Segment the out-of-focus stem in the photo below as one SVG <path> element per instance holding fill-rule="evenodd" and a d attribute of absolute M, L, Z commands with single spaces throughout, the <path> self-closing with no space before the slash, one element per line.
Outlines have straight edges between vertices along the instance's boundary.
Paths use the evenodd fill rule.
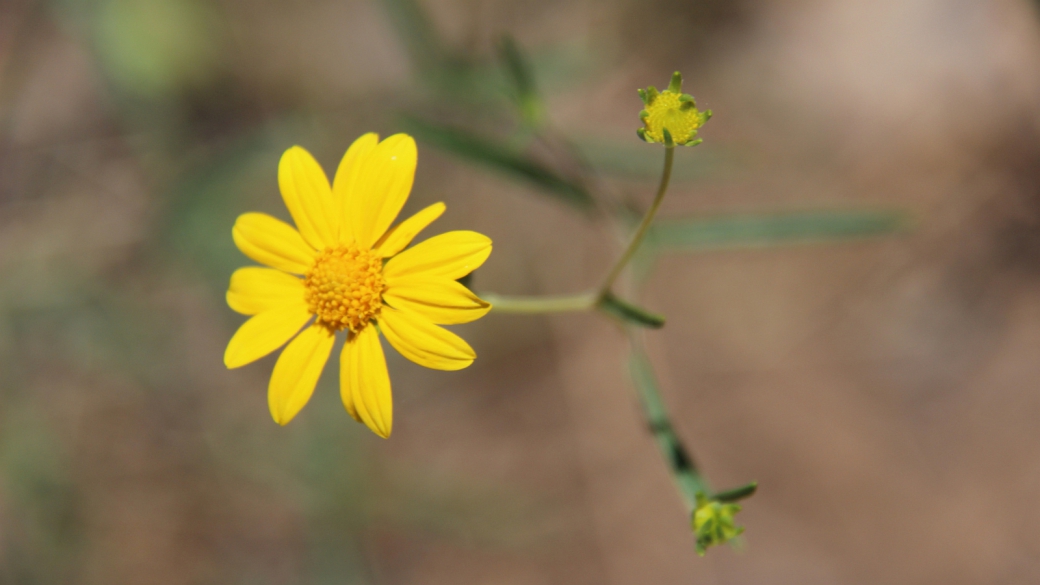
<path fill-rule="evenodd" d="M 669 185 L 674 159 L 674 145 L 670 144 L 665 147 L 665 161 L 659 186 L 653 202 L 643 218 L 625 251 L 611 269 L 600 288 L 598 297 L 602 298 L 610 292 L 615 282 L 632 258 L 644 239 L 663 200 Z"/>
<path fill-rule="evenodd" d="M 493 312 L 506 313 L 529 314 L 586 311 L 592 309 L 597 298 L 595 294 L 587 293 L 559 296 L 523 297 L 510 297 L 487 293 L 480 297 L 491 304 Z"/>
<path fill-rule="evenodd" d="M 692 513 L 697 508 L 697 493 L 707 495 L 711 493 L 706 481 L 698 470 L 695 462 L 675 432 L 669 417 L 668 412 L 660 395 L 652 368 L 646 357 L 638 347 L 634 347 L 630 366 L 647 424 L 667 464 L 688 511 Z"/>

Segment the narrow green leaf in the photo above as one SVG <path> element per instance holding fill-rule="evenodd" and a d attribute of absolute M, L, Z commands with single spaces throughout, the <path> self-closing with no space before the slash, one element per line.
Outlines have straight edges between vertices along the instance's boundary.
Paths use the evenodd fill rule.
<path fill-rule="evenodd" d="M 820 211 L 812 211 L 779 213 L 767 215 L 742 215 L 663 220 L 651 226 L 647 242 L 661 250 L 693 250 L 727 248 L 759 247 L 836 240 L 852 239 L 906 232 L 913 224 L 909 214 L 901 210 L 864 210 Z"/>
<path fill-rule="evenodd" d="M 562 202 L 584 211 L 590 211 L 594 205 L 592 197 L 582 185 L 561 176 L 551 170 L 519 153 L 514 152 L 500 144 L 461 129 L 438 125 L 412 117 L 404 117 L 403 124 L 419 140 L 470 161 L 481 164 L 514 177 L 522 179 L 539 187 L 547 194 Z"/>
<path fill-rule="evenodd" d="M 597 307 L 607 313 L 628 322 L 638 326 L 656 329 L 663 327 L 665 323 L 665 319 L 662 315 L 655 314 L 619 299 L 612 294 L 607 294 L 600 301 Z"/>
<path fill-rule="evenodd" d="M 734 502 L 751 497 L 757 490 L 757 482 L 751 482 L 749 484 L 736 488 L 717 493 L 711 498 L 720 502 Z"/>

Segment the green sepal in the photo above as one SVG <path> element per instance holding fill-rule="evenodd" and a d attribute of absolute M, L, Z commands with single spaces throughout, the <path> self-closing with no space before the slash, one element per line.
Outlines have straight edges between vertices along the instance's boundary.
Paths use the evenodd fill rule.
<path fill-rule="evenodd" d="M 669 91 L 676 93 L 681 93 L 682 83 L 682 76 L 680 72 L 676 71 L 673 74 L 670 82 L 668 88 Z"/>
<path fill-rule="evenodd" d="M 637 89 L 637 93 L 645 105 L 650 105 L 650 99 L 646 90 L 639 88 L 641 89 Z"/>
<path fill-rule="evenodd" d="M 662 131 L 664 139 L 664 144 L 668 147 L 673 147 L 675 144 L 672 136 L 670 132 L 667 128 L 663 128 Z"/>
<path fill-rule="evenodd" d="M 624 321 L 638 326 L 656 329 L 663 327 L 665 323 L 664 317 L 623 301 L 614 296 L 612 293 L 608 293 L 601 298 L 597 304 L 597 308 Z"/>
<path fill-rule="evenodd" d="M 653 86 L 648 86 L 644 93 L 645 93 L 647 97 L 644 101 L 647 105 L 651 105 L 655 101 L 659 94 L 659 91 Z"/>
<path fill-rule="evenodd" d="M 640 120 L 645 122 L 645 120 L 649 117 L 649 113 L 648 110 L 644 109 L 639 112 L 639 116 Z"/>
<path fill-rule="evenodd" d="M 734 502 L 751 497 L 757 490 L 757 482 L 751 482 L 749 484 L 736 488 L 716 493 L 712 498 L 720 502 L 727 503 Z"/>
<path fill-rule="evenodd" d="M 711 118 L 713 114 L 711 110 L 706 110 L 702 112 L 701 112 L 700 116 L 701 120 L 700 125 L 702 125 L 706 122 Z"/>
<path fill-rule="evenodd" d="M 683 146 L 692 147 L 701 144 L 703 141 L 703 139 L 700 138 L 689 140 L 683 144 Z"/>
<path fill-rule="evenodd" d="M 637 129 L 637 135 L 641 140 L 645 142 L 649 142 L 646 137 L 644 128 L 641 128 Z"/>

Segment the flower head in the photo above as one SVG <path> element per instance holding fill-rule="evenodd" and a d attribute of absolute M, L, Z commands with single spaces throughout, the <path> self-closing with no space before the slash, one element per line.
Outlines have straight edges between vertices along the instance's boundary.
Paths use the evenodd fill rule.
<path fill-rule="evenodd" d="M 697 507 L 692 516 L 692 523 L 696 538 L 696 547 L 698 554 L 704 555 L 708 547 L 728 542 L 734 539 L 744 531 L 743 527 L 735 526 L 735 514 L 741 510 L 741 506 L 733 503 L 724 503 L 716 499 L 709 498 L 702 494 L 697 494 Z"/>
<path fill-rule="evenodd" d="M 394 135 L 380 142 L 375 134 L 366 134 L 355 141 L 342 159 L 331 186 L 322 168 L 308 152 L 297 145 L 284 152 L 277 171 L 281 193 L 296 228 L 261 212 L 240 215 L 231 231 L 236 245 L 247 256 L 268 267 L 242 267 L 232 275 L 226 301 L 233 310 L 251 316 L 231 338 L 223 358 L 227 367 L 238 368 L 269 354 L 288 342 L 276 363 L 269 384 L 269 406 L 275 422 L 286 425 L 307 403 L 333 348 L 337 332 L 347 337 L 340 356 L 340 385 L 342 401 L 349 414 L 381 437 L 389 437 L 392 427 L 391 385 L 379 333 L 401 354 L 420 365 L 439 370 L 457 370 L 469 366 L 477 356 L 464 340 L 441 326 L 472 321 L 489 312 L 490 306 L 457 281 L 481 265 L 491 252 L 491 239 L 473 231 L 454 231 L 434 236 L 408 249 L 413 238 L 446 210 L 443 203 L 434 204 L 392 227 L 411 190 L 417 159 L 415 141 L 405 134 Z"/>
<path fill-rule="evenodd" d="M 682 78 L 680 72 L 675 72 L 667 89 L 660 93 L 653 85 L 644 90 L 639 88 L 638 92 L 645 105 L 645 109 L 640 112 L 640 118 L 645 126 L 637 130 L 639 137 L 647 142 L 693 146 L 700 143 L 702 139 L 695 139 L 698 130 L 713 115 L 709 109 L 703 112 L 697 110 L 694 98 L 681 92 Z"/>

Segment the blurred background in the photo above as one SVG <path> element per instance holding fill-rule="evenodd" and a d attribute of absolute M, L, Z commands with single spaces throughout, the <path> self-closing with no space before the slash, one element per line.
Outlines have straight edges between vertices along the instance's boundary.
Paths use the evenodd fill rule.
<path fill-rule="evenodd" d="M 1040 107 L 1040 14 L 1027 0 L 531 0 L 5 0 L 0 3 L 0 584 L 676 584 L 1040 583 Z M 465 228 L 491 235 L 496 251 L 471 281 L 475 290 L 511 294 L 569 293 L 595 286 L 619 251 L 621 230 L 652 198 L 663 153 L 637 140 L 638 87 L 665 86 L 674 69 L 713 118 L 701 133 L 706 144 L 677 153 L 675 183 L 626 293 L 668 318 L 666 328 L 647 334 L 649 354 L 680 434 L 717 488 L 758 480 L 761 487 L 737 518 L 748 529 L 741 550 L 721 546 L 698 558 L 681 501 L 642 420 L 627 371 L 628 345 L 613 323 L 592 313 L 528 318 L 494 314 L 459 329 L 480 355 L 473 368 L 453 373 L 426 371 L 389 351 L 396 412 L 393 438 L 381 441 L 342 411 L 331 364 L 308 407 L 285 429 L 270 421 L 265 392 L 274 357 L 231 372 L 222 366 L 223 347 L 242 320 L 222 300 L 231 272 L 250 263 L 234 246 L 229 233 L 237 214 L 257 209 L 288 219 L 276 186 L 277 159 L 293 143 L 307 147 L 330 172 L 352 140 L 366 131 L 414 133 L 421 148 L 416 183 L 405 214 L 442 199 L 449 210 L 430 233 Z"/>

